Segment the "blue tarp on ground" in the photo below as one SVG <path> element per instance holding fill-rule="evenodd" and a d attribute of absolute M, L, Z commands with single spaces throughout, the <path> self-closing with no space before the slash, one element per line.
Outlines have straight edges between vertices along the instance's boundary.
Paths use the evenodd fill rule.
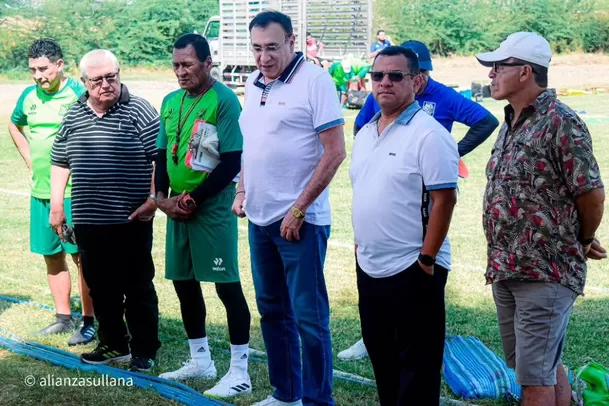
<path fill-rule="evenodd" d="M 498 399 L 519 399 L 521 395 L 521 387 L 516 383 L 515 372 L 507 366 L 506 362 L 485 346 L 477 337 L 447 336 L 444 354 L 444 378 L 455 394 L 466 399 L 481 399 L 485 398 Z"/>

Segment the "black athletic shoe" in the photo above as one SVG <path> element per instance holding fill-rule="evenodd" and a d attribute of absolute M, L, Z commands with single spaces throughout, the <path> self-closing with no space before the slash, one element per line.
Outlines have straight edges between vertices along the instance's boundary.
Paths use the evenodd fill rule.
<path fill-rule="evenodd" d="M 106 345 L 100 343 L 92 352 L 86 353 L 81 354 L 80 358 L 82 362 L 89 364 L 93 364 L 97 365 L 102 364 L 107 364 L 111 362 L 119 363 L 123 363 L 131 361 L 131 355 L 129 351 L 123 351 L 115 349 L 112 349 Z"/>
<path fill-rule="evenodd" d="M 73 332 L 75 327 L 74 322 L 71 318 L 67 320 L 60 320 L 58 319 L 48 326 L 36 332 L 36 335 L 43 336 L 55 334 L 59 334 Z"/>
<path fill-rule="evenodd" d="M 133 357 L 130 363 L 129 370 L 133 372 L 143 372 L 150 371 L 155 365 L 154 360 L 148 358 L 142 357 Z"/>
<path fill-rule="evenodd" d="M 69 346 L 80 345 L 86 344 L 90 342 L 94 339 L 96 332 L 95 326 L 93 324 L 85 325 L 82 319 L 78 324 L 77 330 L 73 334 L 68 343 Z"/>

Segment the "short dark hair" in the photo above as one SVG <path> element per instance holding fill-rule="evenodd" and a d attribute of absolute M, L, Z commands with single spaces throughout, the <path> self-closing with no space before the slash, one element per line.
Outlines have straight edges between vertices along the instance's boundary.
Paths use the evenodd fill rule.
<path fill-rule="evenodd" d="M 58 60 L 63 58 L 62 50 L 59 44 L 55 40 L 48 38 L 42 38 L 35 41 L 30 47 L 28 53 L 28 58 L 37 59 L 42 57 L 46 57 L 52 62 L 57 62 Z"/>
<path fill-rule="evenodd" d="M 534 77 L 536 83 L 539 87 L 544 89 L 548 87 L 548 68 L 543 66 L 522 60 L 517 58 L 513 58 L 514 62 L 528 65 L 532 68 Z"/>
<path fill-rule="evenodd" d="M 307 31 L 306 34 L 306 36 L 312 36 L 310 32 Z"/>
<path fill-rule="evenodd" d="M 249 31 L 251 32 L 254 27 L 259 27 L 266 28 L 269 24 L 274 23 L 281 25 L 281 26 L 288 36 L 293 35 L 293 30 L 291 18 L 287 15 L 277 11 L 271 10 L 266 10 L 257 14 L 252 20 L 249 25 Z"/>
<path fill-rule="evenodd" d="M 385 30 L 381 29 L 377 31 L 377 37 L 381 32 L 385 32 Z"/>
<path fill-rule="evenodd" d="M 189 33 L 183 35 L 176 40 L 174 44 L 174 49 L 185 49 L 188 45 L 192 45 L 196 52 L 197 57 L 201 62 L 205 62 L 211 55 L 209 44 L 205 38 L 199 34 Z"/>
<path fill-rule="evenodd" d="M 375 58 L 373 63 L 375 63 L 378 57 L 383 56 L 393 56 L 402 55 L 406 58 L 408 63 L 408 67 L 411 73 L 415 74 L 419 74 L 420 72 L 419 64 L 417 55 L 411 49 L 407 49 L 400 46 L 390 46 L 383 49 L 379 52 Z"/>

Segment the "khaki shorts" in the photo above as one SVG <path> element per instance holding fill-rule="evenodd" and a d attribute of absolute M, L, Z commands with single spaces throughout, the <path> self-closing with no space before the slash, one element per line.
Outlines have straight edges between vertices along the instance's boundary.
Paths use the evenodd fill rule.
<path fill-rule="evenodd" d="M 560 364 L 571 310 L 577 295 L 574 291 L 558 283 L 505 280 L 492 284 L 505 359 L 509 367 L 515 369 L 517 383 L 524 386 L 556 386 L 556 369 Z"/>

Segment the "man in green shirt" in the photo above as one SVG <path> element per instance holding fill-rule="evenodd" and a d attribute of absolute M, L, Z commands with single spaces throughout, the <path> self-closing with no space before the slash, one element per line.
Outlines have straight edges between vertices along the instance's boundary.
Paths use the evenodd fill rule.
<path fill-rule="evenodd" d="M 354 91 L 365 90 L 365 78 L 371 67 L 370 65 L 362 61 L 352 58 L 348 58 L 335 62 L 329 67 L 328 72 L 332 77 L 336 86 L 337 91 L 341 93 L 341 105 L 343 108 L 347 100 L 347 95 L 349 91 Z"/>
<path fill-rule="evenodd" d="M 18 100 L 9 124 L 9 132 L 23 159 L 31 172 L 32 182 L 30 204 L 30 248 L 33 253 L 43 255 L 45 260 L 49 285 L 56 307 L 56 320 L 48 326 L 38 332 L 42 335 L 73 332 L 68 345 L 84 344 L 90 342 L 95 335 L 93 308 L 88 288 L 82 276 L 77 246 L 67 241 L 61 240 L 49 225 L 51 149 L 63 118 L 71 106 L 84 93 L 84 86 L 63 74 L 63 53 L 58 43 L 50 39 L 39 39 L 32 44 L 28 54 L 30 71 L 36 84 L 26 88 Z M 84 318 L 78 322 L 72 319 L 70 305 L 71 281 L 66 257 L 66 253 L 71 255 L 79 270 L 79 287 Z M 65 204 L 67 220 L 71 225 L 71 188 L 69 183 L 65 193 Z M 27 125 L 29 129 L 29 137 L 24 129 Z"/>
<path fill-rule="evenodd" d="M 231 360 L 229 372 L 205 395 L 223 398 L 250 393 L 252 388 L 248 370 L 250 312 L 241 287 L 238 264 L 238 223 L 231 210 L 236 188 L 236 178 L 240 171 L 243 140 L 238 120 L 241 110 L 238 99 L 232 90 L 212 78 L 209 73 L 212 66 L 209 46 L 205 38 L 197 34 L 187 34 L 175 41 L 173 53 L 173 67 L 181 89 L 166 96 L 161 107 L 161 125 L 157 142 L 158 151 L 155 174 L 156 205 L 167 215 L 165 277 L 172 281 L 180 302 L 183 323 L 189 340 L 191 359 L 180 369 L 159 375 L 165 379 L 216 378 L 217 372 L 209 350 L 205 326 L 206 310 L 199 282 L 214 282 L 217 292 L 226 309 L 231 347 Z"/>

